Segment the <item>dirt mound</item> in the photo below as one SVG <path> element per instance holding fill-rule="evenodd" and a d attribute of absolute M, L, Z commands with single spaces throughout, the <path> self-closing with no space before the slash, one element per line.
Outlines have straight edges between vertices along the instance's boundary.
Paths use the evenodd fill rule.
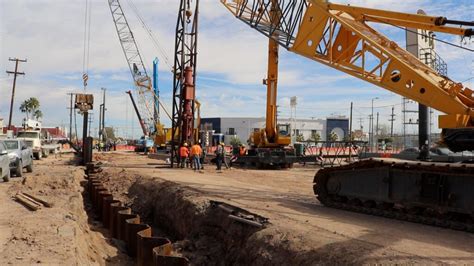
<path fill-rule="evenodd" d="M 10 198 L 20 191 L 32 194 L 54 205 L 50 208 L 43 207 L 36 211 L 31 211 L 11 199 L 7 199 L 2 202 L 2 208 L 8 208 L 9 214 L 10 235 L 5 243 L 1 248 L 0 264 L 23 264 L 42 263 L 60 265 L 85 265 L 96 264 L 103 265 L 107 262 L 114 262 L 121 265 L 131 265 L 131 260 L 119 250 L 108 242 L 93 224 L 89 225 L 89 219 L 85 209 L 82 194 L 83 188 L 80 183 L 84 181 L 84 168 L 68 165 L 65 160 L 61 164 L 57 160 L 49 159 L 38 162 L 35 166 L 34 174 L 27 174 L 24 179 L 13 179 L 9 187 L 4 189 Z"/>

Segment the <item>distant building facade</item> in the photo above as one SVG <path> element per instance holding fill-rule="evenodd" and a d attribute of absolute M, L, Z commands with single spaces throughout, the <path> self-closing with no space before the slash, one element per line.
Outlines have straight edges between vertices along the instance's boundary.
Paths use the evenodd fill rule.
<path fill-rule="evenodd" d="M 306 140 L 310 140 L 314 134 L 318 134 L 321 141 L 326 141 L 331 132 L 336 133 L 338 140 L 342 140 L 349 135 L 349 119 L 344 117 L 332 117 L 325 119 L 279 119 L 278 124 L 290 124 L 294 136 L 302 136 Z M 224 134 L 225 142 L 227 143 L 231 136 L 236 136 L 244 143 L 246 143 L 251 133 L 265 127 L 265 118 L 237 117 L 215 117 L 211 118 L 201 118 L 201 129 L 213 130 L 216 133 Z"/>

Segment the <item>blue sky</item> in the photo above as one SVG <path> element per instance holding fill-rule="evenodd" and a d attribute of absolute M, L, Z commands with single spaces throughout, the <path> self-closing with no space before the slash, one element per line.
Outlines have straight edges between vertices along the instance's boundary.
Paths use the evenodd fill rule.
<path fill-rule="evenodd" d="M 68 92 L 81 90 L 85 0 L 0 0 L 0 70 L 10 70 L 15 66 L 7 59 L 11 57 L 28 58 L 28 62 L 20 66 L 20 70 L 26 72 L 26 77 L 19 77 L 15 111 L 21 101 L 32 96 L 39 98 L 45 115 L 44 124 L 49 125 L 68 124 Z M 266 72 L 266 57 L 267 39 L 235 18 L 216 0 L 201 0 L 200 29 L 198 52 L 198 67 L 197 96 L 202 103 L 202 116 L 237 116 L 262 117 L 265 111 L 265 87 L 261 84 Z M 281 49 L 280 56 L 279 103 L 281 118 L 290 116 L 289 101 L 290 96 L 298 96 L 297 116 L 303 118 L 324 118 L 330 115 L 349 115 L 350 101 L 355 102 L 354 123 L 357 128 L 362 117 L 364 128 L 368 128 L 371 98 L 378 97 L 375 103 L 376 111 L 380 112 L 380 124 L 388 124 L 391 106 L 395 106 L 397 132 L 401 127 L 401 97 L 387 91 Z M 125 91 L 131 89 L 133 85 L 115 30 L 106 0 L 90 0 L 92 4 L 91 34 L 88 90 L 96 95 L 97 110 L 101 87 L 107 88 L 108 105 L 107 124 L 117 127 L 120 135 L 139 135 L 139 127 Z M 458 20 L 474 20 L 473 0 L 446 1 L 414 0 L 401 1 L 347 0 L 333 2 L 415 13 L 420 8 L 429 14 L 438 15 Z M 173 60 L 174 33 L 178 0 L 133 0 L 148 25 L 152 30 L 169 59 Z M 163 57 L 157 50 L 133 13 L 128 0 L 121 0 L 122 4 L 149 70 L 155 55 L 160 58 L 160 86 L 162 99 L 170 110 L 172 79 L 171 72 Z M 474 53 L 460 50 L 438 43 L 437 52 L 447 61 L 450 79 L 464 81 L 474 76 Z M 0 75 L 0 117 L 7 118 L 12 79 L 2 71 Z M 386 26 L 376 27 L 404 48 L 404 31 Z M 459 37 L 437 34 L 438 38 L 460 44 Z M 19 124 L 22 114 L 16 111 L 14 117 L 15 123 Z M 474 83 L 472 79 L 465 84 L 472 88 Z M 169 120 L 163 116 L 162 122 L 169 125 Z M 474 46 L 472 40 L 467 45 Z M 95 128 L 98 120 L 95 116 Z"/>

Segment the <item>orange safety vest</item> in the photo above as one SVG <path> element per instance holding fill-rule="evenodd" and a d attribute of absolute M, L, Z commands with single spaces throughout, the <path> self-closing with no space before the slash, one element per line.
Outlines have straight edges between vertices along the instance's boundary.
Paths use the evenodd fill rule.
<path fill-rule="evenodd" d="M 198 145 L 193 145 L 191 148 L 191 155 L 193 156 L 197 156 L 195 155 L 200 156 L 202 154 L 202 150 L 200 146 Z"/>
<path fill-rule="evenodd" d="M 245 147 L 240 147 L 239 151 L 239 155 L 242 156 L 244 156 L 246 152 L 246 151 Z"/>
<path fill-rule="evenodd" d="M 180 155 L 180 157 L 188 157 L 189 153 L 189 149 L 187 147 L 183 146 L 182 146 L 179 151 Z"/>

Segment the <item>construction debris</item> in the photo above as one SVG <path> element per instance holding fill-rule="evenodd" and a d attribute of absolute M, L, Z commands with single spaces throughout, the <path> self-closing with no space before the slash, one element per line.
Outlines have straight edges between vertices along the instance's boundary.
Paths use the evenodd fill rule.
<path fill-rule="evenodd" d="M 15 196 L 15 200 L 21 203 L 22 204 L 26 207 L 33 211 L 35 211 L 41 208 L 41 206 L 48 207 L 46 208 L 50 208 L 54 205 L 46 201 L 28 193 L 22 192 L 18 192 Z"/>
<path fill-rule="evenodd" d="M 30 199 L 21 194 L 17 194 L 15 197 L 15 200 L 23 205 L 29 209 L 33 211 L 37 211 L 40 208 L 41 204 L 37 203 L 37 202 Z"/>
<path fill-rule="evenodd" d="M 53 204 L 50 203 L 42 199 L 28 193 L 24 192 L 22 194 L 28 198 L 35 201 L 40 203 L 44 206 L 49 208 L 53 207 Z"/>

